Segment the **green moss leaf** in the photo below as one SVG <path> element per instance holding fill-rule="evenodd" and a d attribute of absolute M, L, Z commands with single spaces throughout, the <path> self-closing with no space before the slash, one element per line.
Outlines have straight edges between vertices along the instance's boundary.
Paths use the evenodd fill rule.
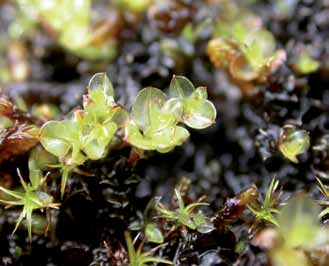
<path fill-rule="evenodd" d="M 40 141 L 44 148 L 49 152 L 59 157 L 64 157 L 69 151 L 73 144 L 77 142 L 79 138 L 79 128 L 77 124 L 72 121 L 68 120 L 61 121 L 49 121 L 41 128 Z"/>
<path fill-rule="evenodd" d="M 106 74 L 107 73 L 98 73 L 94 75 L 93 76 L 90 80 L 88 87 L 91 91 L 98 91 L 98 90 L 103 92 L 105 96 L 110 97 L 114 97 L 114 91 L 113 86 L 108 77 Z"/>
<path fill-rule="evenodd" d="M 133 118 L 137 126 L 145 132 L 146 130 L 150 131 L 154 131 L 161 130 L 168 122 L 165 120 L 169 119 L 161 113 L 161 109 L 167 100 L 167 98 L 164 93 L 160 90 L 152 87 L 148 87 L 140 91 L 136 98 L 133 106 L 132 111 Z"/>
<path fill-rule="evenodd" d="M 195 88 L 193 84 L 192 84 L 190 80 L 183 76 L 174 76 L 171 81 L 169 88 L 169 93 L 170 97 L 175 98 L 183 98 L 188 97 L 194 92 Z"/>
<path fill-rule="evenodd" d="M 211 125 L 215 122 L 216 116 L 216 110 L 214 106 L 210 101 L 206 100 L 200 100 L 192 98 L 190 98 L 185 100 L 184 108 L 183 121 L 185 124 L 192 128 L 198 129 L 202 129 L 207 127 Z"/>

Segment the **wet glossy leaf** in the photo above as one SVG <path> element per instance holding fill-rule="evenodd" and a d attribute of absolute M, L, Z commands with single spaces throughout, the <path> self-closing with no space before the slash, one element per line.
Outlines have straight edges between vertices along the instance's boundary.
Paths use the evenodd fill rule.
<path fill-rule="evenodd" d="M 309 149 L 310 145 L 310 140 L 309 133 L 305 130 L 299 130 L 297 129 L 293 126 L 287 125 L 289 126 L 285 126 L 279 140 L 278 146 L 283 155 L 290 160 L 295 163 L 298 163 L 297 156 L 304 153 Z"/>
<path fill-rule="evenodd" d="M 172 127 L 166 128 L 153 135 L 152 140 L 152 142 L 158 151 L 163 153 L 167 152 L 171 150 L 176 146 L 180 145 L 189 137 L 189 133 L 185 128 L 178 126 L 174 127 Z"/>
<path fill-rule="evenodd" d="M 89 159 L 96 160 L 101 158 L 105 155 L 106 149 L 108 145 L 113 137 L 117 129 L 117 125 L 114 123 L 110 122 L 103 125 L 96 125 L 94 129 L 92 129 L 90 133 L 82 138 L 82 150 L 85 152 Z"/>
<path fill-rule="evenodd" d="M 105 96 L 110 97 L 114 97 L 114 91 L 113 86 L 108 77 L 106 74 L 107 73 L 97 73 L 90 79 L 88 87 L 91 91 L 96 91 L 98 90 L 103 92 Z"/>
<path fill-rule="evenodd" d="M 175 98 L 183 98 L 188 97 L 194 92 L 195 88 L 191 81 L 186 78 L 187 77 L 179 76 L 174 76 L 171 81 L 169 88 L 169 93 L 170 97 Z"/>
<path fill-rule="evenodd" d="M 183 120 L 185 124 L 192 128 L 198 129 L 202 129 L 207 127 L 215 123 L 216 115 L 216 110 L 214 106 L 210 101 L 206 100 L 200 100 L 192 98 L 191 98 L 184 100 L 184 109 Z"/>
<path fill-rule="evenodd" d="M 136 98 L 133 106 L 132 111 L 133 118 L 137 126 L 144 131 L 152 129 L 153 130 L 159 130 L 167 124 L 166 117 L 161 114 L 161 109 L 167 100 L 167 98 L 164 93 L 160 90 L 152 87 L 148 87 L 140 91 Z"/>
<path fill-rule="evenodd" d="M 48 122 L 41 128 L 40 141 L 44 148 L 49 152 L 59 157 L 62 157 L 66 155 L 72 147 L 74 145 L 79 142 L 79 132 L 80 128 L 79 128 L 78 124 L 73 121 L 67 120 L 61 121 L 52 121 Z"/>
<path fill-rule="evenodd" d="M 128 142 L 132 145 L 138 148 L 146 150 L 151 150 L 155 149 L 155 145 L 148 139 L 143 136 L 136 124 L 132 123 L 130 123 L 126 126 L 125 131 L 126 129 L 127 142 Z"/>

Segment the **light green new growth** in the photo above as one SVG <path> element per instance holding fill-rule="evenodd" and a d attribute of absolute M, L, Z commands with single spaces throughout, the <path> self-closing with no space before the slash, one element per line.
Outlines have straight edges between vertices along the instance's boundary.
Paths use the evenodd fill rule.
<path fill-rule="evenodd" d="M 150 255 L 155 251 L 153 250 L 143 253 L 142 254 L 143 243 L 138 247 L 137 251 L 135 250 L 133 241 L 132 240 L 129 232 L 125 231 L 125 238 L 128 251 L 129 261 L 129 265 L 132 266 L 146 266 L 150 264 L 150 263 L 155 264 L 159 264 L 157 263 L 172 265 L 173 263 L 167 260 L 159 258 L 153 257 Z"/>
<path fill-rule="evenodd" d="M 162 218 L 174 220 L 178 222 L 178 223 L 191 229 L 199 231 L 201 233 L 205 233 L 210 231 L 214 228 L 211 222 L 205 215 L 201 213 L 194 213 L 195 208 L 202 206 L 208 206 L 208 203 L 202 203 L 200 202 L 188 204 L 186 207 L 179 191 L 175 189 L 175 193 L 178 201 L 178 207 L 176 210 L 172 211 L 165 208 L 159 203 L 157 207 L 158 211 L 162 214 Z"/>
<path fill-rule="evenodd" d="M 278 147 L 282 154 L 291 161 L 295 163 L 299 163 L 298 162 L 297 156 L 304 153 L 309 149 L 310 145 L 310 138 L 309 133 L 305 130 L 299 130 L 295 128 L 297 127 L 290 125 L 286 125 L 283 129 L 282 133 L 279 140 Z"/>
<path fill-rule="evenodd" d="M 278 225 L 278 224 L 274 216 L 276 214 L 280 212 L 277 208 L 277 198 L 274 198 L 274 192 L 275 194 L 279 184 L 279 180 L 272 179 L 264 200 L 263 205 L 258 208 L 252 207 L 253 206 L 248 206 L 248 208 L 256 217 L 267 221 L 272 223 L 276 225 Z"/>
<path fill-rule="evenodd" d="M 64 193 L 67 178 L 72 170 L 77 170 L 77 166 L 81 165 L 87 160 L 97 160 L 103 158 L 107 155 L 111 141 L 118 129 L 123 129 L 124 133 L 123 139 L 135 147 L 145 150 L 156 150 L 160 152 L 168 152 L 178 145 L 182 144 L 189 136 L 188 130 L 178 124 L 183 123 L 193 128 L 200 129 L 208 127 L 214 123 L 216 116 L 216 110 L 213 104 L 207 100 L 207 93 L 205 87 L 194 88 L 193 84 L 186 78 L 178 76 L 173 77 L 169 88 L 170 100 L 161 90 L 151 87 L 143 89 L 137 96 L 132 108 L 132 119 L 124 108 L 115 103 L 113 86 L 104 72 L 93 75 L 88 87 L 88 94 L 84 97 L 82 110 L 75 111 L 73 118 L 60 121 L 50 121 L 44 124 L 40 133 L 40 141 L 43 147 L 50 153 L 58 157 L 60 163 L 52 166 L 63 168 L 61 192 Z"/>
<path fill-rule="evenodd" d="M 15 206 L 22 205 L 23 209 L 16 223 L 15 230 L 14 228 L 13 234 L 14 234 L 25 217 L 27 224 L 28 235 L 30 242 L 32 239 L 32 212 L 39 209 L 42 210 L 46 208 L 56 208 L 60 205 L 57 203 L 53 203 L 53 198 L 47 193 L 40 190 L 40 187 L 45 180 L 46 179 L 39 180 L 38 184 L 34 183 L 34 184 L 31 183 L 27 184 L 23 179 L 19 171 L 18 170 L 19 179 L 20 177 L 21 184 L 24 190 L 23 192 L 13 191 L 0 186 L 0 191 L 12 199 L 8 200 L 0 199 L 0 202 L 8 205 L 9 206 L 13 205 Z"/>
<path fill-rule="evenodd" d="M 189 136 L 189 132 L 183 127 L 178 124 L 183 123 L 192 128 L 200 129 L 205 128 L 214 123 L 216 116 L 216 110 L 213 104 L 207 100 L 207 93 L 204 87 L 195 88 L 191 82 L 184 77 L 178 76 L 174 76 L 170 84 L 169 91 L 170 98 L 168 99 L 166 95 L 158 89 L 151 87 L 143 89 L 137 96 L 132 109 L 132 119 L 126 127 L 126 140 L 135 147 L 146 150 L 156 150 L 160 152 L 168 152 L 176 146 L 181 145 Z"/>
<path fill-rule="evenodd" d="M 83 105 L 84 109 L 75 112 L 75 116 L 71 119 L 67 119 L 60 121 L 49 121 L 41 128 L 40 141 L 44 148 L 49 152 L 59 158 L 62 166 L 66 166 L 63 172 L 63 180 L 61 190 L 63 195 L 64 191 L 68 172 L 78 166 L 83 164 L 87 159 L 96 160 L 103 158 L 107 153 L 109 145 L 116 131 L 125 124 L 125 120 L 129 117 L 128 113 L 120 106 L 114 102 L 114 94 L 112 85 L 107 76 L 103 73 L 99 73 L 94 75 L 90 81 L 88 88 L 88 94 L 84 99 Z"/>

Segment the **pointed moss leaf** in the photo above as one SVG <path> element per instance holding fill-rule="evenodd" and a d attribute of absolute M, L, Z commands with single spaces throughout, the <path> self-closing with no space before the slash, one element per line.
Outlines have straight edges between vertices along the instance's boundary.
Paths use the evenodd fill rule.
<path fill-rule="evenodd" d="M 50 121 L 45 124 L 41 129 L 40 141 L 44 148 L 49 152 L 57 156 L 61 157 L 66 155 L 70 149 L 72 143 L 76 143 L 79 137 L 79 128 L 77 124 L 72 121 L 68 120 L 61 121 Z"/>
<path fill-rule="evenodd" d="M 160 90 L 152 87 L 148 87 L 140 91 L 135 100 L 132 110 L 134 120 L 138 127 L 144 131 L 151 127 L 152 127 L 152 130 L 156 130 L 163 125 L 164 122 L 166 123 L 166 121 L 162 121 L 165 118 L 161 116 L 161 109 L 165 102 L 166 102 L 167 98 L 164 93 Z"/>
<path fill-rule="evenodd" d="M 153 223 L 149 223 L 146 225 L 145 232 L 146 238 L 148 242 L 156 243 L 160 244 L 164 242 L 164 238 L 160 229 Z"/>
<path fill-rule="evenodd" d="M 184 101 L 184 109 L 183 122 L 187 125 L 192 128 L 198 129 L 202 129 L 207 127 L 211 125 L 215 122 L 216 116 L 216 110 L 214 106 L 210 101 L 206 100 L 201 100 L 190 98 L 189 98 Z"/>
<path fill-rule="evenodd" d="M 103 91 L 106 96 L 110 97 L 114 97 L 114 91 L 113 86 L 108 77 L 106 74 L 107 73 L 97 73 L 90 79 L 89 86 L 88 86 L 90 90 L 99 90 Z"/>
<path fill-rule="evenodd" d="M 193 93 L 195 89 L 193 84 L 192 84 L 190 80 L 189 81 L 186 77 L 180 76 L 174 76 L 171 81 L 169 88 L 169 93 L 170 97 L 175 98 L 184 98 L 189 96 Z"/>
<path fill-rule="evenodd" d="M 189 132 L 185 128 L 177 126 L 178 127 L 169 127 L 157 132 L 150 136 L 142 135 L 137 126 L 131 123 L 126 127 L 127 141 L 132 145 L 141 149 L 148 150 L 157 150 L 160 152 L 164 153 L 168 152 L 174 148 L 175 146 L 180 145 L 189 137 Z"/>

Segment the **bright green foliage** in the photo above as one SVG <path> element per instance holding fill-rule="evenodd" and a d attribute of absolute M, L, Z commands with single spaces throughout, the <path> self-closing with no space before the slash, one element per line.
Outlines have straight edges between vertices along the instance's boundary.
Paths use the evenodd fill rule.
<path fill-rule="evenodd" d="M 207 127 L 211 125 L 215 122 L 216 116 L 216 110 L 214 106 L 207 98 L 207 91 L 205 87 L 201 87 L 195 88 L 191 82 L 186 78 L 182 76 L 174 76 L 170 84 L 169 91 L 170 97 L 179 99 L 177 101 L 183 106 L 183 110 L 180 118 L 179 119 L 185 124 L 192 128 L 198 129 L 202 129 Z"/>
<path fill-rule="evenodd" d="M 145 240 L 148 242 L 154 243 L 161 244 L 164 242 L 164 238 L 162 232 L 157 223 L 153 221 L 156 212 L 155 207 L 158 204 L 159 198 L 155 197 L 157 198 L 152 198 L 145 208 L 144 213 L 138 212 L 137 213 L 138 219 L 134 220 L 129 226 L 130 231 L 131 230 L 138 231 L 144 231 L 145 236 Z"/>
<path fill-rule="evenodd" d="M 160 90 L 152 87 L 145 88 L 138 94 L 134 103 L 132 111 L 133 118 L 126 128 L 126 138 L 129 143 L 141 149 L 148 150 L 156 150 L 160 152 L 167 152 L 171 150 L 176 146 L 181 145 L 189 136 L 189 132 L 184 128 L 178 125 L 181 122 L 193 128 L 201 129 L 209 126 L 214 123 L 216 116 L 216 110 L 213 104 L 207 100 L 207 94 L 205 88 L 202 87 L 195 89 L 193 85 L 188 79 L 178 76 L 174 76 L 171 82 L 169 89 L 170 99 Z"/>
<path fill-rule="evenodd" d="M 127 248 L 128 249 L 129 261 L 129 265 L 132 266 L 146 266 L 151 264 L 156 264 L 158 263 L 172 265 L 173 263 L 167 260 L 159 258 L 153 257 L 150 255 L 154 252 L 152 250 L 148 252 L 142 253 L 142 248 L 143 248 L 142 244 L 138 247 L 137 251 L 135 250 L 134 245 L 134 244 L 129 233 L 125 231 L 125 236 Z"/>
<path fill-rule="evenodd" d="M 24 190 L 23 192 L 13 191 L 7 189 L 1 186 L 0 187 L 0 191 L 11 198 L 7 200 L 0 199 L 0 203 L 1 202 L 10 206 L 12 205 L 16 206 L 21 205 L 23 206 L 23 210 L 20 215 L 17 221 L 16 226 L 13 233 L 17 230 L 23 219 L 25 218 L 27 222 L 28 235 L 31 242 L 32 236 L 32 215 L 33 211 L 41 209 L 50 208 L 56 208 L 60 205 L 53 202 L 53 198 L 48 194 L 40 189 L 40 187 L 45 180 L 46 179 L 40 180 L 38 184 L 30 184 L 32 183 L 27 184 L 23 179 L 19 172 L 18 173 L 22 186 Z"/>
<path fill-rule="evenodd" d="M 320 66 L 320 63 L 311 57 L 309 52 L 308 49 L 304 49 L 300 54 L 295 64 L 294 63 L 294 67 L 299 73 L 304 74 L 309 74 L 314 72 L 318 70 Z"/>
<path fill-rule="evenodd" d="M 210 204 L 206 203 L 202 203 L 200 202 L 188 204 L 186 207 L 179 191 L 175 189 L 175 193 L 178 201 L 178 208 L 172 211 L 165 208 L 160 204 L 158 204 L 157 209 L 161 213 L 163 218 L 168 219 L 174 220 L 179 224 L 187 227 L 193 230 L 197 230 L 201 233 L 205 233 L 210 231 L 214 228 L 208 217 L 201 213 L 194 212 L 195 208 L 202 206 L 206 206 Z"/>
<path fill-rule="evenodd" d="M 278 225 L 274 215 L 280 212 L 277 208 L 278 202 L 277 203 L 278 198 L 273 194 L 275 194 L 279 184 L 279 180 L 272 179 L 264 200 L 263 205 L 258 208 L 255 208 L 251 206 L 248 206 L 249 210 L 258 218 L 271 222 L 273 224 Z"/>
<path fill-rule="evenodd" d="M 184 77 L 174 76 L 169 89 L 171 96 L 170 100 L 161 90 L 151 87 L 143 89 L 136 97 L 132 110 L 132 118 L 130 118 L 128 112 L 114 101 L 114 91 L 112 85 L 105 73 L 98 73 L 93 76 L 88 87 L 88 94 L 84 97 L 82 110 L 75 111 L 73 118 L 60 121 L 49 121 L 42 126 L 40 134 L 40 142 L 47 151 L 59 158 L 59 164 L 51 166 L 62 168 L 62 183 L 61 190 L 63 195 L 67 178 L 72 170 L 77 170 L 77 166 L 82 165 L 87 159 L 96 160 L 106 157 L 110 143 L 118 129 L 124 129 L 124 139 L 133 146 L 145 150 L 156 150 L 160 152 L 167 152 L 180 145 L 189 137 L 189 132 L 178 123 L 184 123 L 192 128 L 201 129 L 209 126 L 214 123 L 216 116 L 216 110 L 213 104 L 207 100 L 206 88 L 202 87 L 195 89 L 191 82 Z"/>
<path fill-rule="evenodd" d="M 282 154 L 291 161 L 295 163 L 298 163 L 297 156 L 304 153 L 309 149 L 310 145 L 310 140 L 309 133 L 305 130 L 299 130 L 295 128 L 297 127 L 290 125 L 286 125 L 288 126 L 285 126 L 279 140 L 278 147 Z"/>
<path fill-rule="evenodd" d="M 39 20 L 44 20 L 57 34 L 58 32 L 59 43 L 65 47 L 78 55 L 88 59 L 111 58 L 115 55 L 115 51 L 112 43 L 108 43 L 98 47 L 91 45 L 92 38 L 91 21 L 91 0 L 68 1 L 58 0 L 49 0 L 45 1 L 35 0 L 15 0 L 26 18 L 38 24 Z M 23 24 L 21 28 L 25 28 Z"/>
<path fill-rule="evenodd" d="M 94 75 L 89 84 L 87 97 L 85 96 L 83 105 L 85 109 L 76 111 L 75 115 L 73 119 L 67 119 L 60 121 L 49 121 L 41 128 L 40 141 L 44 148 L 53 155 L 59 157 L 64 166 L 68 166 L 63 173 L 63 177 L 67 177 L 69 171 L 73 168 L 82 164 L 88 159 L 95 160 L 103 158 L 107 153 L 109 145 L 117 129 L 123 126 L 128 118 L 128 113 L 121 107 L 114 102 L 114 98 L 113 87 L 105 73 L 99 73 Z M 62 187 L 62 194 L 64 190 L 65 181 Z"/>

